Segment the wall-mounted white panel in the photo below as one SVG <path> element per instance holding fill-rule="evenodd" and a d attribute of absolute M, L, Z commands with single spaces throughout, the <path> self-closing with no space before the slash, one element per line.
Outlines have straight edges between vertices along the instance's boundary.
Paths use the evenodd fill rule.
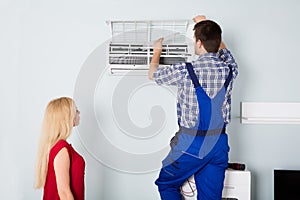
<path fill-rule="evenodd" d="M 241 105 L 241 123 L 244 124 L 300 124 L 300 103 L 274 102 L 242 102 Z"/>

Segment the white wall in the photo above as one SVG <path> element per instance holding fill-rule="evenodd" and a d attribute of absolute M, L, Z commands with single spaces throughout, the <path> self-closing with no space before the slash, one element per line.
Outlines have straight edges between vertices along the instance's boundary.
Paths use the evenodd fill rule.
<path fill-rule="evenodd" d="M 64 95 L 73 96 L 77 77 L 84 62 L 93 51 L 110 37 L 110 31 L 105 23 L 106 20 L 121 19 L 189 19 L 198 14 L 204 14 L 220 23 L 223 29 L 225 42 L 235 55 L 240 67 L 240 73 L 234 88 L 232 122 L 229 129 L 231 149 L 230 160 L 245 162 L 252 173 L 252 200 L 267 200 L 273 198 L 273 168 L 300 169 L 299 155 L 300 147 L 296 141 L 300 141 L 299 125 L 240 125 L 239 120 L 239 102 L 244 101 L 281 101 L 300 102 L 300 94 L 298 90 L 299 80 L 298 75 L 300 71 L 297 64 L 300 29 L 298 24 L 300 2 L 296 0 L 278 1 L 280 0 L 251 1 L 229 0 L 225 1 L 213 0 L 169 1 L 154 0 L 150 1 L 129 0 L 125 1 L 117 0 L 104 1 L 88 0 L 84 1 L 58 0 L 49 1 L 31 0 L 0 0 L 0 19 L 0 47 L 0 84 L 1 92 L 0 109 L 1 113 L 0 140 L 0 154 L 1 158 L 0 173 L 1 177 L 0 188 L 1 198 L 15 200 L 39 199 L 42 192 L 33 190 L 33 171 L 41 121 L 46 104 L 52 98 Z M 150 193 L 149 199 L 156 196 L 155 186 L 136 188 L 129 186 L 142 181 L 144 176 L 151 180 L 157 173 L 138 175 L 117 173 L 105 168 L 91 156 L 81 144 L 76 131 L 70 139 L 87 161 L 86 190 L 87 199 L 97 199 L 112 200 L 122 196 L 126 199 L 132 199 L 132 193 L 136 191 L 136 198 Z M 123 191 L 106 190 L 113 183 L 101 181 L 111 177 L 112 182 L 117 175 L 120 187 L 126 186 Z"/>

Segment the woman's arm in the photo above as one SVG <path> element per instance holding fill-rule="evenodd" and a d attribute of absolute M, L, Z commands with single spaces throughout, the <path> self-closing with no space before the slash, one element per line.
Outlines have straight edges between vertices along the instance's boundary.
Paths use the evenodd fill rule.
<path fill-rule="evenodd" d="M 74 200 L 74 198 L 70 188 L 70 160 L 67 148 L 64 147 L 59 151 L 54 160 L 54 167 L 56 178 L 58 193 L 60 197 L 61 200 Z"/>

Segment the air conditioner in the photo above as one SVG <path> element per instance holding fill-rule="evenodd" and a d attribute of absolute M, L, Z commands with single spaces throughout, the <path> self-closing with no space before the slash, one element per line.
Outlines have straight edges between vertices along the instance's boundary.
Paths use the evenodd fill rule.
<path fill-rule="evenodd" d="M 109 21 L 106 23 L 110 25 L 112 34 L 112 38 L 108 45 L 108 56 L 107 60 L 111 75 L 122 75 L 126 74 L 143 75 L 147 75 L 152 56 L 153 56 L 153 50 L 152 46 L 155 40 L 163 36 L 164 39 L 160 61 L 160 65 L 169 65 L 181 62 L 186 62 L 191 56 L 191 48 L 192 40 L 187 37 L 186 36 L 190 24 L 191 24 L 189 20 L 182 20 L 172 21 L 167 20 L 163 21 Z"/>

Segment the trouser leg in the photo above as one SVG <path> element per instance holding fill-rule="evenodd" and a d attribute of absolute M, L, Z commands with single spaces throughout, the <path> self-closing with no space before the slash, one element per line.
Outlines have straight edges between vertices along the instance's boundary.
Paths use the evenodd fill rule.
<path fill-rule="evenodd" d="M 228 163 L 228 154 L 229 148 L 227 142 L 227 137 L 222 136 L 218 142 L 215 146 L 213 156 L 209 163 L 204 167 L 200 170 L 194 174 L 194 177 L 197 189 L 197 195 L 198 193 L 197 200 L 222 200 L 222 193 L 225 175 L 225 171 L 227 167 Z"/>
<path fill-rule="evenodd" d="M 158 178 L 155 183 L 158 187 L 160 194 L 162 200 L 182 200 L 183 198 L 181 193 L 180 188 L 187 179 L 194 174 L 196 170 L 200 167 L 206 163 L 202 160 L 186 154 L 182 154 L 180 157 L 170 164 L 165 165 L 161 170 Z M 173 155 L 171 152 L 167 157 L 166 159 L 170 159 Z"/>
<path fill-rule="evenodd" d="M 200 200 L 221 200 L 222 196 L 223 184 L 224 180 L 225 168 L 209 164 L 204 168 L 202 169 L 200 173 L 198 173 L 194 174 L 194 177 L 197 189 L 197 199 Z"/>

